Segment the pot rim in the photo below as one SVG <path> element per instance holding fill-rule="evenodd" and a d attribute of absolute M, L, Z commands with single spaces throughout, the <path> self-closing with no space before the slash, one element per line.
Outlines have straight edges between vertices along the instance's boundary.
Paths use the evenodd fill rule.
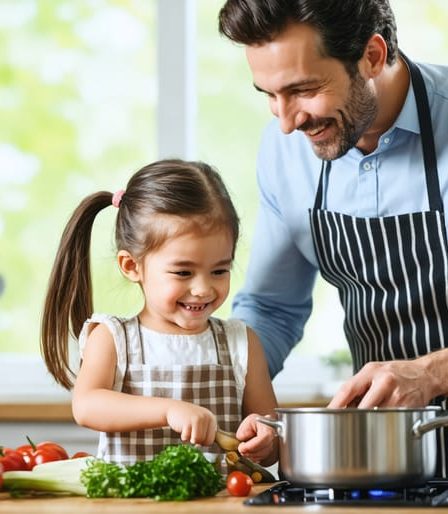
<path fill-rule="evenodd" d="M 276 412 L 285 414 L 302 413 L 329 414 L 337 414 L 366 413 L 405 412 L 403 413 L 422 412 L 441 412 L 441 406 L 427 406 L 425 407 L 418 407 L 414 408 L 406 407 L 384 407 L 362 408 L 338 408 L 316 407 L 279 407 L 275 409 Z"/>

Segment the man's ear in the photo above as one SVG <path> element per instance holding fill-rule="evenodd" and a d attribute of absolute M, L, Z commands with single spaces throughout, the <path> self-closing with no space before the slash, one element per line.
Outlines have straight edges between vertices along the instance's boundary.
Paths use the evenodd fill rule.
<path fill-rule="evenodd" d="M 123 275 L 131 281 L 135 282 L 139 282 L 141 278 L 140 273 L 140 266 L 138 262 L 128 251 L 124 250 L 120 250 L 117 255 L 117 259 L 119 267 Z"/>
<path fill-rule="evenodd" d="M 379 34 L 374 34 L 369 40 L 366 45 L 363 56 L 360 61 L 360 68 L 361 74 L 367 79 L 374 78 L 380 74 L 386 64 L 388 52 L 387 45 L 383 37 Z"/>

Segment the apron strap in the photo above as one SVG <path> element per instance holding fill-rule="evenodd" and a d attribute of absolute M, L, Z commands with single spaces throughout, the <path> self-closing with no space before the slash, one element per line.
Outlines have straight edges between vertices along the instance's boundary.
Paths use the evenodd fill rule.
<path fill-rule="evenodd" d="M 420 129 L 424 165 L 427 188 L 429 208 L 432 211 L 444 212 L 443 202 L 440 191 L 437 163 L 431 117 L 426 87 L 420 70 L 417 65 L 410 60 L 401 52 L 399 53 L 407 65 L 410 71 L 412 84 L 414 88 Z M 322 163 L 319 182 L 315 200 L 314 209 L 323 209 L 323 189 L 328 183 L 328 179 L 331 168 L 331 161 L 324 161 L 323 159 Z"/>
<path fill-rule="evenodd" d="M 229 350 L 227 337 L 223 322 L 220 318 L 211 317 L 209 319 L 209 323 L 212 333 L 215 345 L 217 356 L 217 364 L 223 366 L 229 366 L 233 369 L 232 361 Z"/>
<path fill-rule="evenodd" d="M 324 194 L 323 196 L 324 180 L 325 182 L 325 187 L 328 183 L 328 179 L 331 168 L 331 161 L 322 160 L 320 175 L 317 192 L 315 198 L 314 209 L 323 209 L 323 200 Z"/>
<path fill-rule="evenodd" d="M 407 65 L 408 65 L 415 93 L 418 116 L 420 125 L 420 129 L 427 186 L 429 205 L 430 210 L 443 212 L 443 203 L 441 198 L 436 155 L 428 97 L 427 92 L 421 72 L 417 65 L 416 65 L 401 52 L 400 53 Z"/>

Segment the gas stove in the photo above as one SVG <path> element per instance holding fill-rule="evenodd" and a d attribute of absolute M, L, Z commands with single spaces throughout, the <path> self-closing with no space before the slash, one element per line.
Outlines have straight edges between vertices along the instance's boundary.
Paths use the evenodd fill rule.
<path fill-rule="evenodd" d="M 390 489 L 383 488 L 361 489 L 345 489 L 301 488 L 286 481 L 278 483 L 256 496 L 250 498 L 244 502 L 245 505 L 254 506 L 271 505 L 286 506 L 312 504 L 316 505 L 361 506 L 434 507 L 448 507 L 448 480 L 432 480 L 422 486 Z"/>

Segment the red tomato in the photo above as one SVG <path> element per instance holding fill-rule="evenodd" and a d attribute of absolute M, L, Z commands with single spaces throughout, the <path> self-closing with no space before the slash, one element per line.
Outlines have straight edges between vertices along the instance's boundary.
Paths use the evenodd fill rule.
<path fill-rule="evenodd" d="M 53 461 L 66 460 L 61 458 L 61 454 L 56 450 L 51 448 L 41 448 L 36 450 L 33 454 L 34 461 L 35 465 L 43 464 L 44 463 Z"/>
<path fill-rule="evenodd" d="M 77 451 L 71 458 L 73 459 L 87 457 L 92 457 L 92 455 L 86 452 L 82 451 Z"/>
<path fill-rule="evenodd" d="M 228 475 L 226 484 L 227 490 L 231 495 L 236 496 L 246 496 L 250 493 L 253 482 L 251 478 L 246 474 L 240 471 L 233 471 Z"/>
<path fill-rule="evenodd" d="M 28 466 L 20 453 L 10 448 L 0 448 L 0 463 L 2 466 L 3 471 L 8 471 L 27 470 Z"/>
<path fill-rule="evenodd" d="M 21 446 L 17 448 L 17 452 L 21 453 L 27 465 L 27 469 L 32 470 L 35 465 L 47 462 L 59 460 L 64 460 L 69 458 L 65 449 L 60 445 L 50 441 L 46 441 L 39 443 L 36 445 L 27 437 L 30 444 Z"/>
<path fill-rule="evenodd" d="M 36 449 L 39 450 L 49 450 L 57 452 L 60 456 L 60 460 L 64 460 L 69 458 L 68 454 L 64 448 L 60 445 L 56 443 L 48 441 L 44 441 L 44 442 L 39 443 L 36 445 Z"/>
<path fill-rule="evenodd" d="M 3 482 L 3 466 L 0 462 L 0 491 L 2 490 Z"/>
<path fill-rule="evenodd" d="M 24 460 L 27 465 L 27 470 L 32 470 L 35 464 L 34 459 L 34 455 L 33 457 L 34 450 L 32 446 L 28 444 L 29 445 L 23 445 L 16 448 L 16 452 L 17 450 L 22 456 Z"/>

